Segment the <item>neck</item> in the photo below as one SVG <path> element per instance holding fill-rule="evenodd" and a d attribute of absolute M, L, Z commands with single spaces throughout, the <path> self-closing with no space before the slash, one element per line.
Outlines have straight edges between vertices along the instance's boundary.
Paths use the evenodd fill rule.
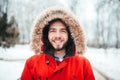
<path fill-rule="evenodd" d="M 64 58 L 63 57 L 65 54 L 65 50 L 61 50 L 59 51 L 55 51 L 55 54 L 54 55 L 60 58 Z"/>

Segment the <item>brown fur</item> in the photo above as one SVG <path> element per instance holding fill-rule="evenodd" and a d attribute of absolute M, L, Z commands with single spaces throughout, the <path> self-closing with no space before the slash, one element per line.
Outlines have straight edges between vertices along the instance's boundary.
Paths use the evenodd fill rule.
<path fill-rule="evenodd" d="M 41 13 L 41 14 L 35 22 L 32 30 L 31 39 L 31 47 L 35 52 L 36 53 L 40 53 L 42 52 L 41 47 L 43 44 L 41 40 L 42 36 L 42 31 L 46 24 L 48 24 L 48 22 L 55 18 L 59 18 L 63 20 L 67 25 L 69 25 L 71 33 L 74 39 L 76 47 L 76 51 L 79 55 L 80 54 L 84 53 L 85 49 L 85 40 L 83 30 L 79 23 L 75 17 L 72 12 L 69 11 L 64 9 L 65 8 L 57 7 L 51 7 L 53 8 L 49 8 Z"/>

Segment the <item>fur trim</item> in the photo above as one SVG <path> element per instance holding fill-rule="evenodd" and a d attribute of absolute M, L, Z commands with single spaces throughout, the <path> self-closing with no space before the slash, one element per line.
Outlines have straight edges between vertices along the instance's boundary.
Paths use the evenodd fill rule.
<path fill-rule="evenodd" d="M 53 7 L 49 8 L 41 13 L 41 14 L 35 22 L 35 24 L 34 24 L 31 36 L 31 47 L 35 52 L 36 53 L 40 53 L 42 52 L 41 47 L 43 44 L 41 40 L 42 36 L 42 31 L 46 24 L 48 24 L 48 22 L 56 18 L 60 18 L 61 19 L 68 25 L 69 25 L 71 33 L 74 39 L 76 47 L 76 52 L 82 54 L 85 50 L 85 40 L 82 27 L 81 27 L 79 23 L 75 17 L 72 12 L 69 11 L 64 9 L 65 8 L 57 7 Z"/>

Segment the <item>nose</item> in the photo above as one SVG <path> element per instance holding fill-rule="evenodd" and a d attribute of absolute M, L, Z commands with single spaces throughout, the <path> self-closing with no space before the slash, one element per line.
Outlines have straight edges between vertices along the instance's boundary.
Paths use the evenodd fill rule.
<path fill-rule="evenodd" d="M 60 32 L 56 32 L 55 36 L 58 40 L 59 39 L 61 38 L 61 33 Z"/>

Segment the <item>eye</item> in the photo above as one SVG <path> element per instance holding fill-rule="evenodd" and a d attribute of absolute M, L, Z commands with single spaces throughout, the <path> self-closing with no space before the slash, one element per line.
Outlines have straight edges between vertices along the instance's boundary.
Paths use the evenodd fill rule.
<path fill-rule="evenodd" d="M 49 32 L 55 32 L 55 30 L 54 29 L 50 29 Z"/>
<path fill-rule="evenodd" d="M 61 32 L 67 33 L 66 29 L 62 29 L 64 30 L 61 30 Z"/>

